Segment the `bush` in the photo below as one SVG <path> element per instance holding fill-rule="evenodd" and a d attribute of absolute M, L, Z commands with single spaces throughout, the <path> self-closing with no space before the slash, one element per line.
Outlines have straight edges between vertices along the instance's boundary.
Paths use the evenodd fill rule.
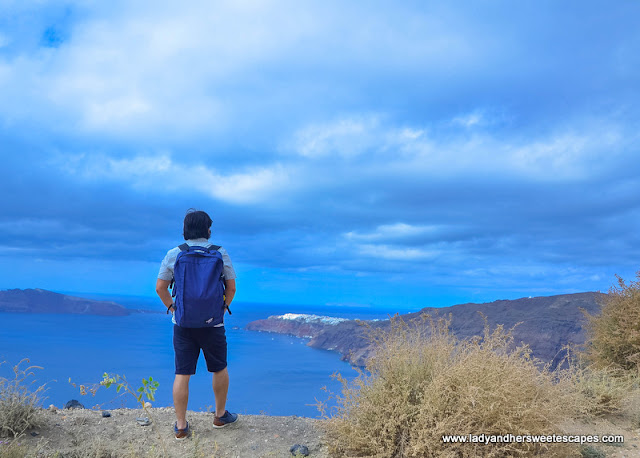
<path fill-rule="evenodd" d="M 576 358 L 568 358 L 566 368 L 558 371 L 558 377 L 562 379 L 566 387 L 575 393 L 577 411 L 584 417 L 600 417 L 619 412 L 630 402 L 638 396 L 637 383 L 637 377 L 631 373 L 609 367 L 596 367 L 592 364 L 587 363 L 578 353 Z"/>
<path fill-rule="evenodd" d="M 20 444 L 14 440 L 10 442 L 11 441 L 4 441 L 0 440 L 0 458 L 24 458 L 29 456 L 29 452 L 26 447 Z"/>
<path fill-rule="evenodd" d="M 592 316 L 585 312 L 588 320 L 587 324 L 588 340 L 586 351 L 587 357 L 595 367 L 619 369 L 626 371 L 638 372 L 640 360 L 640 270 L 636 275 L 637 280 L 629 282 L 628 286 L 621 277 L 617 276 L 618 285 L 611 288 L 608 297 L 602 307 L 600 315 Z"/>
<path fill-rule="evenodd" d="M 44 384 L 32 391 L 29 387 L 33 382 L 27 382 L 34 375 L 33 370 L 42 368 L 35 366 L 30 366 L 24 369 L 19 368 L 24 363 L 28 363 L 29 359 L 24 359 L 13 367 L 14 379 L 8 379 L 0 376 L 0 436 L 6 437 L 10 436 L 17 437 L 29 429 L 38 426 L 42 423 L 41 395 L 45 388 Z"/>
<path fill-rule="evenodd" d="M 406 324 L 397 317 L 392 319 L 390 332 L 376 332 L 372 337 L 377 349 L 366 365 L 367 373 L 363 372 L 353 381 L 349 382 L 338 376 L 343 385 L 342 394 L 337 397 L 338 405 L 326 425 L 331 452 L 337 456 L 417 457 L 530 456 L 546 451 L 561 456 L 579 455 L 578 448 L 563 444 L 497 443 L 486 445 L 442 442 L 443 435 L 532 435 L 560 433 L 556 425 L 576 412 L 575 398 L 565 384 L 532 358 L 528 347 L 515 347 L 511 334 L 499 326 L 491 332 L 486 324 L 483 337 L 459 341 L 448 332 L 450 320 L 435 321 L 426 316 L 421 323 Z"/>

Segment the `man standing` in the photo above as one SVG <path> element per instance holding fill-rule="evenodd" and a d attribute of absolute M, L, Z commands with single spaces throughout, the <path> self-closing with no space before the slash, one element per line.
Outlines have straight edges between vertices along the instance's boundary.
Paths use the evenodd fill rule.
<path fill-rule="evenodd" d="M 173 314 L 174 331 L 173 340 L 175 355 L 175 379 L 173 389 L 174 406 L 177 420 L 174 429 L 176 439 L 180 440 L 189 437 L 190 429 L 186 417 L 190 378 L 196 371 L 197 360 L 202 349 L 206 362 L 208 371 L 214 373 L 212 382 L 216 408 L 213 427 L 220 428 L 237 421 L 238 415 L 225 410 L 229 383 L 227 367 L 227 346 L 223 318 L 225 310 L 228 311 L 236 290 L 235 273 L 229 256 L 224 248 L 214 246 L 209 242 L 212 220 L 206 212 L 193 210 L 188 211 L 184 219 L 183 235 L 186 243 L 168 251 L 161 264 L 156 285 L 156 291 L 163 303 Z M 224 304 L 220 304 L 219 315 L 195 324 L 186 321 L 184 308 L 190 306 L 187 298 L 174 302 L 168 288 L 174 279 L 174 268 L 179 257 L 184 257 L 187 252 L 196 257 L 210 256 L 215 264 L 215 257 L 222 258 L 222 277 L 213 281 L 222 281 L 224 286 Z M 180 289 L 189 287 L 177 279 L 177 294 L 182 298 Z"/>

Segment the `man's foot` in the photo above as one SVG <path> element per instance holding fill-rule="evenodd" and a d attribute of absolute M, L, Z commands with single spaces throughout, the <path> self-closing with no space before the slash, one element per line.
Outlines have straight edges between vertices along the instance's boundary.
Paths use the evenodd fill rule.
<path fill-rule="evenodd" d="M 188 422 L 185 428 L 183 429 L 178 429 L 177 424 L 177 422 L 174 426 L 175 439 L 177 440 L 181 440 L 185 439 L 190 436 L 191 433 L 190 428 Z"/>
<path fill-rule="evenodd" d="M 215 428 L 221 428 L 233 423 L 238 420 L 238 414 L 234 414 L 229 412 L 230 411 L 225 411 L 224 415 L 220 417 L 216 416 L 214 417 L 213 426 Z"/>

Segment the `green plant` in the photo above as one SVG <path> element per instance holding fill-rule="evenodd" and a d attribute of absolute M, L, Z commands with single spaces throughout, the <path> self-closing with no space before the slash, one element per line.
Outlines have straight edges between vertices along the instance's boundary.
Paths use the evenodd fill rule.
<path fill-rule="evenodd" d="M 637 280 L 626 283 L 621 277 L 617 276 L 617 285 L 611 288 L 599 315 L 591 315 L 585 312 L 587 319 L 586 327 L 588 334 L 586 353 L 588 359 L 595 367 L 619 369 L 638 372 L 640 361 L 640 270 L 636 274 Z"/>
<path fill-rule="evenodd" d="M 153 430 L 154 425 L 153 417 L 147 406 L 145 399 L 149 401 L 155 401 L 155 394 L 159 386 L 159 382 L 155 381 L 151 376 L 147 379 L 143 377 L 141 386 L 137 388 L 132 387 L 128 381 L 125 375 L 115 374 L 110 374 L 106 372 L 103 375 L 103 380 L 96 384 L 90 385 L 79 385 L 80 393 L 83 395 L 89 394 L 95 395 L 100 387 L 108 389 L 115 385 L 117 394 L 130 394 L 139 403 L 152 425 Z M 158 430 L 157 432 L 162 451 L 158 452 L 153 448 L 149 451 L 148 456 L 166 456 L 167 452 L 164 437 Z M 76 384 L 69 379 L 69 382 L 76 388 Z M 133 452 L 131 456 L 136 456 Z"/>
<path fill-rule="evenodd" d="M 103 380 L 96 384 L 87 385 L 83 384 L 77 385 L 69 379 L 69 383 L 73 386 L 79 388 L 81 395 L 85 395 L 90 394 L 94 396 L 100 387 L 110 388 L 115 385 L 117 394 L 124 390 L 123 394 L 127 393 L 134 397 L 141 406 L 144 412 L 149 414 L 144 397 L 149 401 L 155 401 L 155 393 L 159 386 L 159 382 L 155 381 L 151 376 L 147 379 L 143 378 L 142 383 L 137 389 L 132 387 L 129 383 L 125 375 L 115 374 L 110 374 L 106 372 L 103 375 Z"/>
<path fill-rule="evenodd" d="M 128 393 L 132 395 L 141 405 L 142 409 L 148 414 L 149 413 L 146 406 L 146 402 L 143 397 L 150 401 L 155 401 L 155 393 L 160 383 L 156 381 L 150 376 L 148 379 L 143 378 L 141 386 L 134 390 L 127 381 L 126 376 L 117 374 L 112 375 L 105 372 L 103 375 L 103 379 L 100 383 L 100 385 L 108 389 L 115 384 L 117 393 L 124 389 Z"/>
<path fill-rule="evenodd" d="M 28 381 L 34 376 L 34 370 L 43 368 L 36 366 L 29 366 L 24 369 L 20 368 L 22 364 L 30 362 L 25 358 L 12 368 L 14 375 L 11 379 L 0 377 L 0 436 L 6 437 L 10 435 L 16 438 L 29 429 L 39 426 L 42 422 L 41 397 L 46 388 L 46 384 L 39 386 L 32 390 L 29 385 L 33 384 L 35 380 Z"/>

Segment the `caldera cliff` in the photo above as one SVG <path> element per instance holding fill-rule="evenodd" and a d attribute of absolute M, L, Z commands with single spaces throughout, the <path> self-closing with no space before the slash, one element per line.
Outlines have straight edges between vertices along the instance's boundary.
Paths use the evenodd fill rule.
<path fill-rule="evenodd" d="M 0 291 L 0 312 L 18 313 L 69 314 L 97 315 L 108 316 L 124 316 L 135 312 L 115 302 L 92 300 L 53 292 L 41 289 L 11 289 L 4 291 Z"/>
<path fill-rule="evenodd" d="M 515 343 L 529 345 L 533 356 L 543 361 L 556 365 L 564 355 L 563 350 L 567 345 L 582 345 L 586 340 L 584 312 L 597 315 L 607 295 L 597 292 L 581 293 L 497 301 L 481 304 L 469 303 L 439 308 L 428 307 L 416 312 L 399 316 L 403 320 L 419 325 L 421 315 L 427 314 L 433 317 L 451 317 L 450 331 L 460 339 L 482 334 L 486 322 L 492 329 L 499 324 L 512 331 Z M 351 320 L 311 315 L 287 314 L 249 322 L 247 330 L 287 334 L 310 339 L 308 345 L 314 348 L 332 350 L 341 354 L 343 359 L 362 367 L 373 348 L 367 337 L 369 328 L 390 329 L 390 320 L 369 321 Z"/>

